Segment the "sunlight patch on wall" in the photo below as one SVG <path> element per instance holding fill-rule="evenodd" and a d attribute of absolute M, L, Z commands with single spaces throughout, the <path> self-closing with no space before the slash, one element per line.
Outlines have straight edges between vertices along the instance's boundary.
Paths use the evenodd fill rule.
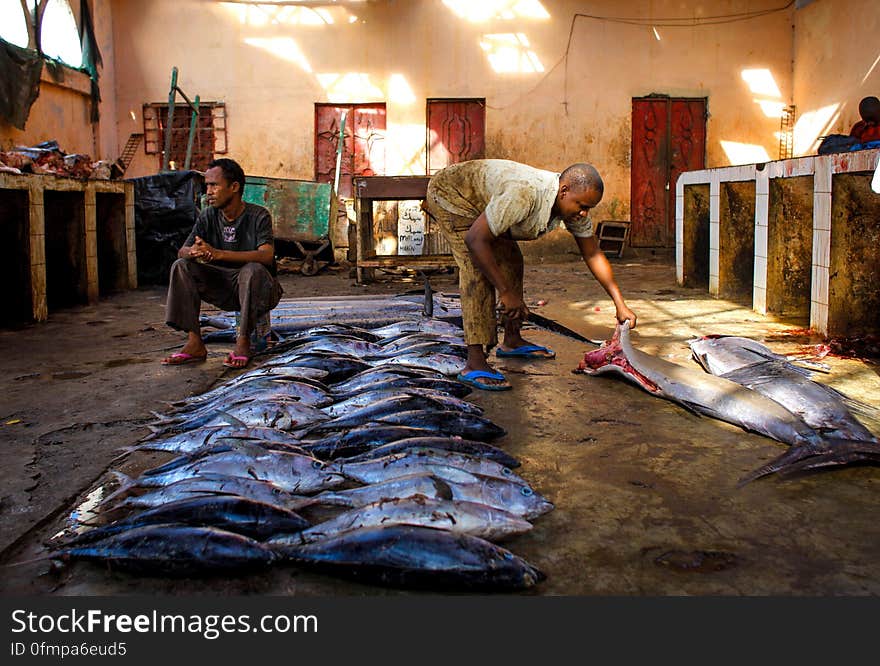
<path fill-rule="evenodd" d="M 343 7 L 330 5 L 324 6 L 313 6 L 277 5 L 270 3 L 245 3 L 221 2 L 225 9 L 234 15 L 241 24 L 253 27 L 280 25 L 322 26 L 340 23 L 353 23 L 358 18 L 352 15 Z"/>
<path fill-rule="evenodd" d="M 326 92 L 328 101 L 339 103 L 348 103 L 378 101 L 384 101 L 385 95 L 381 88 L 371 82 L 368 74 L 351 72 L 342 74 L 336 73 L 317 74 L 317 79 Z"/>
<path fill-rule="evenodd" d="M 289 37 L 276 37 L 274 38 L 245 38 L 245 43 L 265 50 L 282 59 L 298 65 L 306 72 L 312 72 L 312 68 L 308 61 L 299 48 L 295 40 Z"/>
<path fill-rule="evenodd" d="M 393 103 L 405 105 L 415 103 L 416 97 L 405 76 L 401 74 L 393 74 L 389 77 L 388 86 L 388 101 Z"/>
<path fill-rule="evenodd" d="M 776 101 L 760 100 L 756 99 L 755 102 L 759 105 L 766 116 L 772 118 L 780 118 L 783 116 L 786 104 L 780 101 Z"/>
<path fill-rule="evenodd" d="M 780 99 L 781 93 L 771 72 L 767 69 L 750 69 L 741 71 L 741 77 L 745 80 L 753 94 Z"/>
<path fill-rule="evenodd" d="M 728 158 L 730 165 L 737 165 L 767 162 L 771 160 L 770 156 L 764 147 L 756 144 L 747 144 L 722 140 L 720 143 Z"/>
<path fill-rule="evenodd" d="M 386 153 L 385 157 L 387 173 L 403 175 L 421 175 L 425 173 L 425 126 L 421 124 L 399 124 L 389 123 L 387 128 Z"/>
<path fill-rule="evenodd" d="M 823 136 L 836 121 L 839 115 L 840 103 L 827 106 L 814 111 L 803 113 L 797 121 L 793 129 L 794 143 L 793 149 L 795 155 L 801 155 L 814 153 L 820 136 Z"/>
<path fill-rule="evenodd" d="M 481 38 L 480 46 L 486 53 L 491 67 L 497 73 L 527 73 L 544 72 L 544 67 L 537 55 L 532 51 L 527 36 L 522 33 L 499 33 L 485 35 Z"/>
<path fill-rule="evenodd" d="M 443 4 L 447 6 L 457 17 L 475 23 L 488 21 L 494 19 L 529 19 L 544 20 L 550 18 L 550 15 L 539 0 L 443 0 Z"/>
<path fill-rule="evenodd" d="M 752 100 L 757 103 L 766 117 L 773 118 L 781 118 L 784 114 L 786 105 L 782 98 L 779 88 L 770 70 L 766 69 L 747 69 L 741 71 L 741 76 L 748 86 L 750 91 L 757 97 Z"/>
<path fill-rule="evenodd" d="M 869 68 L 862 80 L 860 84 L 864 84 L 865 82 L 880 62 L 880 54 L 877 57 Z"/>

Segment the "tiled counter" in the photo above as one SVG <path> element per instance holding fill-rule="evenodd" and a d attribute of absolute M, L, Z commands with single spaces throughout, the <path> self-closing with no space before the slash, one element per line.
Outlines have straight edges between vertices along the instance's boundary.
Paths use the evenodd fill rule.
<path fill-rule="evenodd" d="M 0 246 L 0 275 L 8 288 L 8 306 L 0 318 L 0 324 L 12 324 L 27 321 L 46 321 L 51 310 L 81 303 L 95 302 L 103 294 L 137 287 L 133 185 L 124 181 L 82 180 L 55 176 L 0 173 L 0 226 L 5 237 Z"/>
<path fill-rule="evenodd" d="M 880 150 L 875 149 L 681 173 L 676 185 L 676 268 L 678 284 L 706 288 L 712 295 L 750 304 L 754 311 L 804 323 L 822 334 L 853 334 L 880 331 L 880 195 L 871 191 L 870 182 L 880 157 Z"/>

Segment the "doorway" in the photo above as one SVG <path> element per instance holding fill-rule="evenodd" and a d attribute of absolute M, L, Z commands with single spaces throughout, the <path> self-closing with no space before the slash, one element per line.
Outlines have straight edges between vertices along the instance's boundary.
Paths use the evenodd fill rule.
<path fill-rule="evenodd" d="M 426 116 L 427 136 L 427 174 L 431 175 L 451 164 L 485 157 L 485 98 L 475 99 L 428 99 Z"/>
<path fill-rule="evenodd" d="M 333 183 L 335 179 L 341 119 L 343 112 L 347 112 L 344 130 L 338 190 L 335 194 L 346 199 L 353 198 L 352 176 L 362 176 L 385 175 L 385 151 L 386 109 L 384 103 L 346 104 L 334 104 L 316 103 L 315 108 L 315 181 Z"/>
<path fill-rule="evenodd" d="M 673 248 L 675 243 L 675 183 L 680 173 L 705 168 L 707 98 L 673 98 L 661 94 L 632 99 L 631 219 L 630 244 L 634 247 Z"/>

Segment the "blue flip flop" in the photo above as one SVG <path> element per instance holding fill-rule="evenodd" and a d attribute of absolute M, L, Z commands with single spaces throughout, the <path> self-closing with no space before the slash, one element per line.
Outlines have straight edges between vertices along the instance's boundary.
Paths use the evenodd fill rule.
<path fill-rule="evenodd" d="M 496 348 L 496 356 L 501 357 L 528 357 L 542 359 L 548 359 L 555 358 L 555 352 L 550 348 L 542 346 L 529 344 L 521 346 L 511 350 L 507 351 L 500 348 Z M 549 353 L 549 356 L 534 352 L 542 352 Z"/>
<path fill-rule="evenodd" d="M 501 381 L 506 381 L 504 375 L 496 371 L 473 370 L 466 373 L 460 372 L 457 376 L 458 381 L 482 390 L 498 391 L 509 390 L 513 387 L 509 384 L 501 385 L 489 384 L 478 381 L 481 378 L 493 379 Z"/>

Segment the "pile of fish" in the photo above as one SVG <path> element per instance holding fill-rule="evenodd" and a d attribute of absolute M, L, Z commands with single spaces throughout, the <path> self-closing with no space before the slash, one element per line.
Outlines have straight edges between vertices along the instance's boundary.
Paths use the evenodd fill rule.
<path fill-rule="evenodd" d="M 471 389 L 449 377 L 462 367 L 465 350 L 461 328 L 436 319 L 418 318 L 370 329 L 332 323 L 299 331 L 274 346 L 264 363 L 207 392 L 172 404 L 151 425 L 152 433 L 120 455 L 159 450 L 175 457 L 132 478 L 115 469 L 113 491 L 88 512 L 76 512 L 70 526 L 51 542 L 54 558 L 95 560 L 130 571 L 153 574 L 187 575 L 287 563 L 386 585 L 495 590 L 527 588 L 545 579 L 542 572 L 498 543 L 529 531 L 534 520 L 554 507 L 514 471 L 519 461 L 491 442 L 507 432 L 484 416 L 480 407 L 463 399 Z"/>
<path fill-rule="evenodd" d="M 616 373 L 623 376 L 650 393 L 677 403 L 696 413 L 719 419 L 788 444 L 789 449 L 774 460 L 749 474 L 740 481 L 740 485 L 772 473 L 784 475 L 859 462 L 880 463 L 880 442 L 858 417 L 869 422 L 880 423 L 880 409 L 851 399 L 830 387 L 812 380 L 811 372 L 754 340 L 733 336 L 709 336 L 689 342 L 694 358 L 706 372 L 675 364 L 637 350 L 631 345 L 628 322 L 617 328 L 613 337 L 598 350 L 587 352 L 576 371 L 588 374 Z"/>

